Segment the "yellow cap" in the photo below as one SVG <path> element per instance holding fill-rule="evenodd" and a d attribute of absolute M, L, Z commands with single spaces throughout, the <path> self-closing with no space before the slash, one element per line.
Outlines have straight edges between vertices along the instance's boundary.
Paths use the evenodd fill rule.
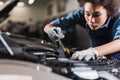
<path fill-rule="evenodd" d="M 70 54 L 70 50 L 67 48 L 66 49 L 66 53 L 69 54 Z"/>

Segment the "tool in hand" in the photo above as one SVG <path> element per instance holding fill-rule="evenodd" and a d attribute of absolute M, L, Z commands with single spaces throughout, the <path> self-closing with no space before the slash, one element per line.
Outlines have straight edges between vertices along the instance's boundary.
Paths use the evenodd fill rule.
<path fill-rule="evenodd" d="M 70 56 L 70 50 L 64 46 L 60 38 L 58 37 L 59 38 L 55 41 L 58 43 L 58 47 L 63 50 L 65 55 Z M 55 28 L 54 31 L 58 34 L 59 34 L 57 30 Z"/>

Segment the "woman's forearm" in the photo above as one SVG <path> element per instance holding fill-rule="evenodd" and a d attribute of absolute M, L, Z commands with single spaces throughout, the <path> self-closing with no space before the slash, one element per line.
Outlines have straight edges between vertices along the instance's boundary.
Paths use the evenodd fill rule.
<path fill-rule="evenodd" d="M 105 44 L 101 46 L 95 47 L 95 51 L 96 49 L 97 51 L 100 57 L 101 56 L 102 56 L 114 53 L 120 51 L 120 39 L 116 40 L 115 40 L 109 43 Z"/>

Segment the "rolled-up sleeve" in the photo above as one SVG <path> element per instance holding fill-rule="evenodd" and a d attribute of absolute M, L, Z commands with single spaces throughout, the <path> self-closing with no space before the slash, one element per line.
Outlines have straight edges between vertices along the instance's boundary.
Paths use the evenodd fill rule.
<path fill-rule="evenodd" d="M 116 22 L 116 23 L 113 28 L 113 40 L 120 39 L 120 16 L 117 21 Z"/>
<path fill-rule="evenodd" d="M 113 38 L 114 40 L 119 39 L 120 39 L 120 24 L 117 29 L 116 27 L 116 30 L 114 34 L 115 34 Z"/>

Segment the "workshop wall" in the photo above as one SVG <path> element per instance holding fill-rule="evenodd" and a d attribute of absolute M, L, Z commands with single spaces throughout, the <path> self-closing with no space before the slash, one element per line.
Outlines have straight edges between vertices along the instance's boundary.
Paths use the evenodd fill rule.
<path fill-rule="evenodd" d="M 64 1 L 62 2 L 63 4 L 65 1 L 64 8 L 66 8 L 62 11 L 63 10 L 59 11 L 58 10 L 58 6 L 59 8 L 58 3 L 59 5 L 61 4 L 60 1 L 63 1 L 61 0 L 50 0 L 46 3 L 41 4 L 43 5 L 36 4 L 35 6 L 26 6 L 26 5 L 22 7 L 16 7 L 10 12 L 10 16 L 9 19 L 12 19 L 16 21 L 24 20 L 28 20 L 30 18 L 34 18 L 32 19 L 36 21 L 38 20 L 45 21 L 43 20 L 49 19 L 54 17 L 63 15 L 68 13 L 78 8 L 79 6 L 77 2 L 77 0 L 62 0 Z"/>
<path fill-rule="evenodd" d="M 60 0 L 58 1 L 58 0 L 51 0 L 50 2 L 45 5 L 45 8 L 44 11 L 45 11 L 45 19 L 49 19 L 54 17 L 58 17 L 69 13 L 79 8 L 79 4 L 78 3 L 77 0 Z M 51 14 L 48 13 L 51 12 Z M 61 1 L 61 2 L 60 2 Z"/>

